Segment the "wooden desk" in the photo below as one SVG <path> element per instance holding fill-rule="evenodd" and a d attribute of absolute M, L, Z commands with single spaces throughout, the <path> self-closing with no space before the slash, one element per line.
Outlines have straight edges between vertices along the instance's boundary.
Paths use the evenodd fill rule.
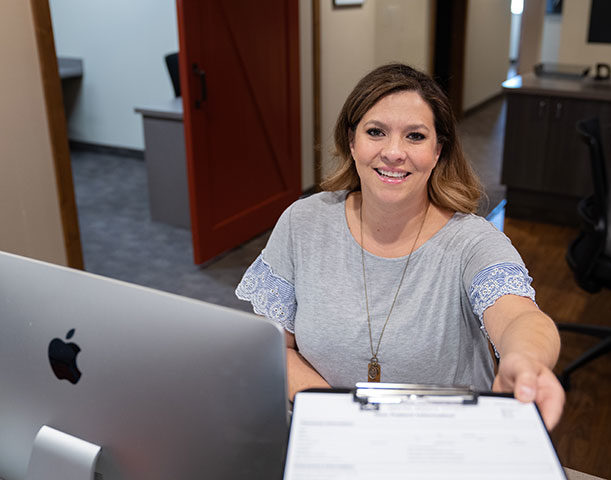
<path fill-rule="evenodd" d="M 507 99 L 507 114 L 503 160 L 502 181 L 507 187 L 507 216 L 562 224 L 577 225 L 579 221 L 576 210 L 578 200 L 592 193 L 591 169 L 588 149 L 576 132 L 575 124 L 578 120 L 598 116 L 601 122 L 603 138 L 603 146 L 608 160 L 611 152 L 611 80 L 597 81 L 590 78 L 578 80 L 544 77 L 528 74 L 515 77 L 503 83 L 503 89 Z"/>
<path fill-rule="evenodd" d="M 187 181 L 182 99 L 178 97 L 155 105 L 136 107 L 135 112 L 142 114 L 143 120 L 145 147 L 145 159 L 147 168 L 150 210 L 152 220 L 184 228 L 190 228 L 190 216 Z"/>
<path fill-rule="evenodd" d="M 600 477 L 598 477 L 584 473 L 564 467 L 565 472 L 568 480 L 605 480 Z"/>
<path fill-rule="evenodd" d="M 565 472 L 568 480 L 604 480 L 602 478 L 590 475 L 574 470 L 564 467 Z M 0 480 L 4 480 L 1 477 Z"/>

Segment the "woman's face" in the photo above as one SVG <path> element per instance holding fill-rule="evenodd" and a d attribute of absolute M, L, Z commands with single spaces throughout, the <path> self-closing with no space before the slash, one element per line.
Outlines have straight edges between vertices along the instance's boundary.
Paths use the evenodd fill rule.
<path fill-rule="evenodd" d="M 361 183 L 363 198 L 368 198 L 382 204 L 398 205 L 404 202 L 418 201 L 426 198 L 428 180 L 441 152 L 441 146 L 437 141 L 433 111 L 416 91 L 401 91 L 387 96 L 378 101 L 363 117 L 357 126 L 350 143 L 350 148 Z"/>

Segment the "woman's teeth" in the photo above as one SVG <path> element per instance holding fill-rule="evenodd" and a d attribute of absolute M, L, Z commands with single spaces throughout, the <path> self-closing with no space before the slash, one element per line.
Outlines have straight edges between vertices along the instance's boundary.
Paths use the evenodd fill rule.
<path fill-rule="evenodd" d="M 409 176 L 409 172 L 393 172 L 379 169 L 375 169 L 377 173 L 383 176 L 389 177 L 392 178 L 405 178 L 408 174 Z"/>

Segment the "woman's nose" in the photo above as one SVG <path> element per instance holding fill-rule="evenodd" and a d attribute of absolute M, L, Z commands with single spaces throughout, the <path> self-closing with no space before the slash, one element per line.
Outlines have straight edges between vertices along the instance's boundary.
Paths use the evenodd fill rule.
<path fill-rule="evenodd" d="M 394 163 L 404 161 L 407 155 L 400 138 L 389 137 L 382 151 L 382 156 L 386 161 Z"/>

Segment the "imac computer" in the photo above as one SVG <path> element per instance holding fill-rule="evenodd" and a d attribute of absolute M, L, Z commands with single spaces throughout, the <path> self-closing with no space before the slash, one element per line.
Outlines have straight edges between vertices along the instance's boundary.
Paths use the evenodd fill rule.
<path fill-rule="evenodd" d="M 281 479 L 288 431 L 284 335 L 275 323 L 254 315 L 6 253 L 0 252 L 0 478 L 7 480 L 33 480 L 41 476 L 48 478 L 68 478 L 68 471 L 88 471 L 79 465 L 80 446 L 94 446 L 92 478 L 97 480 Z"/>

